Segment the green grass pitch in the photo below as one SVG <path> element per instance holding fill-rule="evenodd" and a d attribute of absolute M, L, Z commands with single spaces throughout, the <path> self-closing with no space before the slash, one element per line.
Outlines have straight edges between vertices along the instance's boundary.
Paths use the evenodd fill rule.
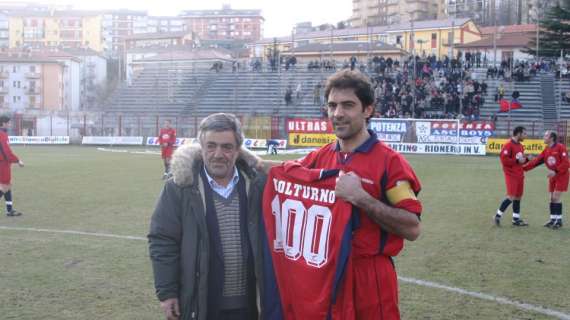
<path fill-rule="evenodd" d="M 528 173 L 522 205 L 522 215 L 531 225 L 526 228 L 510 227 L 510 209 L 503 219 L 503 228 L 493 227 L 491 219 L 504 195 L 503 177 L 497 157 L 407 156 L 411 163 L 424 186 L 419 198 L 424 206 L 421 237 L 415 242 L 406 244 L 406 249 L 395 259 L 399 275 L 506 298 L 570 314 L 570 219 L 565 215 L 567 226 L 555 232 L 541 226 L 547 219 L 546 169 L 540 168 Z M 146 241 L 96 237 L 87 235 L 62 234 L 0 229 L 0 319 L 161 319 L 162 315 L 155 297 Z M 154 204 L 162 186 L 162 164 L 158 155 L 101 152 L 95 148 L 70 146 L 61 147 L 17 146 L 13 150 L 27 163 L 25 168 L 13 167 L 15 208 L 25 213 L 17 219 L 0 216 L 0 226 L 89 232 L 141 237 L 145 237 Z M 403 319 L 552 319 L 544 315 L 443 290 L 400 283 L 400 305 Z M 564 195 L 565 212 L 570 212 L 570 198 Z"/>

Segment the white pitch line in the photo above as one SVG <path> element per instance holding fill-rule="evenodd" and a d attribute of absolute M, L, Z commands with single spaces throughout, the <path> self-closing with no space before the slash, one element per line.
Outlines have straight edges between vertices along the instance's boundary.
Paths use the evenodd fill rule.
<path fill-rule="evenodd" d="M 570 315 L 562 312 L 526 303 L 517 302 L 506 298 L 478 292 L 470 291 L 463 289 L 444 285 L 428 281 L 398 276 L 398 277 L 401 282 L 414 284 L 431 288 L 436 288 L 484 300 L 492 301 L 501 304 L 510 305 L 524 310 L 531 311 L 554 317 L 564 320 L 570 320 Z"/>
<path fill-rule="evenodd" d="M 12 227 L 4 226 L 0 226 L 0 229 L 8 230 L 25 231 L 37 232 L 54 233 L 65 234 L 80 235 L 100 237 L 111 238 L 123 239 L 130 240 L 142 240 L 146 241 L 148 239 L 144 237 L 128 236 L 101 233 L 87 232 L 68 230 L 41 229 L 34 228 Z"/>
<path fill-rule="evenodd" d="M 564 320 L 570 320 L 570 315 L 562 312 L 526 303 L 517 302 L 507 298 L 478 292 L 470 291 L 460 288 L 440 284 L 433 282 L 417 279 L 399 276 L 398 278 L 401 282 L 413 284 L 426 287 L 439 289 L 448 291 L 463 295 L 469 296 L 483 300 L 487 300 L 501 304 L 513 306 L 517 308 L 542 314 L 558 318 Z M 40 229 L 36 228 L 13 227 L 7 226 L 0 226 L 0 230 L 28 231 L 33 232 L 39 232 L 65 234 L 78 235 L 122 239 L 128 240 L 147 241 L 147 238 L 143 237 L 118 235 L 103 233 L 86 232 L 69 230 Z"/>

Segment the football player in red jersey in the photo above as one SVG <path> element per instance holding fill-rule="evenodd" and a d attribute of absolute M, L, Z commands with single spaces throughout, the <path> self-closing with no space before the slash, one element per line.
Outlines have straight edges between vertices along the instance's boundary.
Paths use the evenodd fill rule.
<path fill-rule="evenodd" d="M 376 134 L 367 128 L 368 121 L 374 113 L 374 93 L 369 79 L 358 71 L 342 70 L 328 78 L 325 90 L 328 117 L 332 124 L 337 141 L 312 152 L 300 161 L 305 167 L 314 168 L 340 169 L 342 173 L 338 178 L 335 190 L 336 196 L 352 204 L 359 209 L 360 224 L 353 234 L 351 255 L 353 262 L 354 299 L 357 319 L 399 319 L 397 273 L 392 259 L 402 250 L 404 239 L 415 241 L 420 235 L 420 215 L 423 207 L 416 197 L 421 188 L 419 180 L 405 158 L 378 140 Z"/>
<path fill-rule="evenodd" d="M 569 170 L 568 155 L 566 146 L 558 142 L 558 136 L 556 132 L 552 131 L 546 131 L 544 138 L 544 142 L 547 146 L 540 155 L 528 163 L 524 168 L 526 172 L 544 163 L 548 170 L 549 185 L 548 189 L 550 197 L 550 220 L 543 226 L 553 229 L 557 229 L 561 228 L 563 224 L 562 219 L 562 205 L 561 198 L 562 194 L 568 190 L 569 178 Z"/>
<path fill-rule="evenodd" d="M 513 211 L 512 226 L 529 226 L 520 216 L 520 203 L 524 189 L 524 174 L 523 165 L 528 161 L 527 157 L 524 153 L 524 147 L 522 143 L 526 137 L 526 131 L 524 127 L 518 126 L 513 131 L 512 138 L 502 147 L 500 155 L 500 159 L 505 178 L 506 190 L 506 197 L 501 204 L 494 217 L 494 221 L 497 226 L 500 226 L 501 218 L 505 211 L 512 202 L 513 206 Z"/>
<path fill-rule="evenodd" d="M 12 164 L 16 163 L 22 168 L 24 164 L 12 151 L 9 145 L 9 141 L 7 131 L 10 126 L 10 117 L 2 115 L 4 116 L 0 116 L 0 198 L 4 196 L 6 203 L 6 215 L 9 217 L 19 216 L 23 214 L 13 209 L 11 185 L 11 168 Z"/>
<path fill-rule="evenodd" d="M 172 156 L 176 142 L 176 130 L 171 127 L 171 120 L 166 120 L 164 124 L 164 128 L 161 128 L 159 134 L 158 141 L 161 147 L 161 156 L 163 160 L 165 171 L 163 177 L 165 178 L 169 176 L 170 170 L 170 164 Z"/>

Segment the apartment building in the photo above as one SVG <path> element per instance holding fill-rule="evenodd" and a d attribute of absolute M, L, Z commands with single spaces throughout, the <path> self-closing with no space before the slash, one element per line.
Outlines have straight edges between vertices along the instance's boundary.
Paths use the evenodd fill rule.
<path fill-rule="evenodd" d="M 482 36 L 479 28 L 473 21 L 467 18 L 460 19 L 445 19 L 420 21 L 395 24 L 388 26 L 380 26 L 353 28 L 348 28 L 336 30 L 318 31 L 295 35 L 276 38 L 266 38 L 257 42 L 255 46 L 255 57 L 265 57 L 274 47 L 280 52 L 293 52 L 292 47 L 299 47 L 318 43 L 327 45 L 333 49 L 336 43 L 358 42 L 371 43 L 381 42 L 390 45 L 409 53 L 413 52 L 418 55 L 434 55 L 439 58 L 456 54 L 458 45 L 480 40 Z M 362 51 L 368 51 L 369 46 L 362 46 Z M 330 54 L 323 51 L 323 55 Z"/>
<path fill-rule="evenodd" d="M 146 33 L 174 33 L 187 31 L 186 19 L 180 17 L 160 16 L 148 16 L 146 24 Z"/>
<path fill-rule="evenodd" d="M 399 23 L 405 23 L 412 20 L 417 21 L 438 19 L 443 17 L 444 13 L 444 2 L 441 0 L 353 0 L 353 12 L 350 21 L 353 27 L 357 27 L 383 25 L 391 25 Z"/>
<path fill-rule="evenodd" d="M 107 10 L 101 12 L 101 23 L 103 47 L 103 52 L 109 56 L 113 56 L 117 53 L 123 50 L 124 41 L 126 37 L 132 36 L 133 34 L 144 33 L 148 32 L 147 23 L 147 12 L 143 11 L 137 11 L 123 9 L 119 10 Z"/>
<path fill-rule="evenodd" d="M 25 51 L 8 51 L 0 54 L 0 112 L 49 111 L 80 111 L 96 106 L 101 87 L 106 83 L 106 62 L 105 58 L 93 50 L 83 49 L 70 49 L 70 52 L 52 50 L 39 52 Z"/>
<path fill-rule="evenodd" d="M 35 12 L 25 11 L 11 11 L 8 13 L 9 17 L 9 48 L 43 48 L 47 47 L 70 48 L 79 48 L 83 47 L 98 51 L 102 51 L 103 47 L 101 28 L 101 16 L 98 12 L 73 10 L 71 11 L 64 10 L 62 11 L 39 11 Z"/>
<path fill-rule="evenodd" d="M 264 18 L 261 15 L 261 10 L 244 10 L 232 9 L 229 5 L 225 5 L 219 10 L 190 10 L 182 12 L 179 17 L 185 18 L 188 29 L 196 33 L 200 39 L 213 40 L 237 39 L 249 41 L 256 41 L 262 39 Z"/>

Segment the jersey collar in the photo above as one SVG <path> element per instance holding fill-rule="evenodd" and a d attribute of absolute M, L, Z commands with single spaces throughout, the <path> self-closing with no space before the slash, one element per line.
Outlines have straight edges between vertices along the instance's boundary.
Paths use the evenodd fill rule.
<path fill-rule="evenodd" d="M 378 138 L 375 132 L 369 129 L 367 129 L 368 132 L 370 136 L 368 139 L 354 150 L 354 153 L 358 152 L 363 153 L 368 153 L 372 148 L 375 144 L 379 142 Z M 337 139 L 336 145 L 335 143 L 332 147 L 334 152 L 340 152 L 340 145 Z"/>

